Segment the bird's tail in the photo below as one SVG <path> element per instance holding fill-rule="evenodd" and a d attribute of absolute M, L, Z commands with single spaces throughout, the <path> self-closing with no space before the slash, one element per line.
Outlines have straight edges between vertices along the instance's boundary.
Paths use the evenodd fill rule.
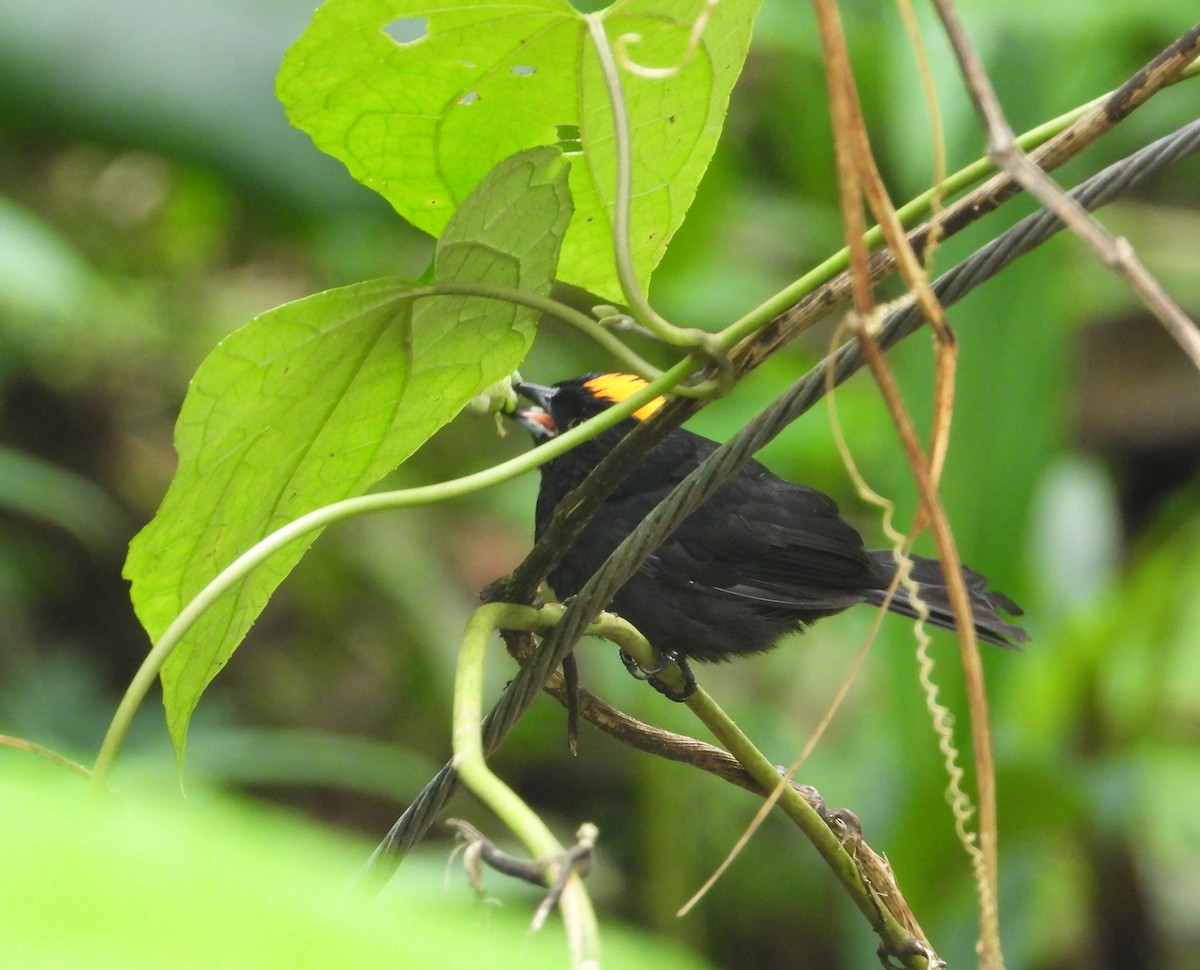
<path fill-rule="evenodd" d="M 1024 629 L 1001 618 L 1000 611 L 1015 616 L 1023 616 L 1023 610 L 1004 594 L 987 589 L 988 581 L 984 576 L 964 566 L 962 572 L 973 613 L 976 635 L 979 639 L 1004 647 L 1011 648 L 1030 639 Z M 929 622 L 937 626 L 953 630 L 956 626 L 941 565 L 937 560 L 912 555 L 911 577 L 919 584 L 919 595 L 929 611 Z M 868 594 L 868 601 L 875 605 L 883 604 L 887 586 L 897 567 L 891 550 L 874 550 L 869 553 L 880 567 L 885 579 L 885 587 Z M 899 586 L 888 605 L 890 612 L 915 618 L 918 614 L 904 586 Z"/>

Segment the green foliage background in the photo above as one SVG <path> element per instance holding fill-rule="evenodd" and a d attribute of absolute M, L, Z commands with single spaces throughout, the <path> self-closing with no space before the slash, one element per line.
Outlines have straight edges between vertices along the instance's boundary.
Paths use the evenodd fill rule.
<path fill-rule="evenodd" d="M 154 512 L 174 469 L 171 431 L 188 379 L 217 342 L 260 312 L 329 287 L 424 272 L 434 245 L 286 124 L 272 94 L 274 70 L 311 15 L 311 3 L 0 1 L 0 104 L 9 123 L 0 131 L 0 728 L 90 761 L 118 694 L 148 647 L 119 574 L 126 543 Z M 1021 655 L 987 655 L 1000 775 L 1003 926 L 1009 967 L 1186 967 L 1200 937 L 1194 875 L 1200 852 L 1200 619 L 1199 382 L 1121 286 L 1068 239 L 1057 239 L 954 310 L 962 347 L 954 441 L 945 492 L 963 556 L 1026 606 L 1035 642 Z M 453 650 L 479 587 L 513 566 L 527 547 L 536 482 L 530 477 L 468 501 L 341 525 L 314 544 L 196 712 L 189 757 L 188 790 L 225 789 L 292 807 L 305 821 L 256 829 L 249 838 L 313 860 L 315 893 L 351 882 L 368 848 L 447 754 Z M 584 818 L 600 824 L 604 857 L 593 884 L 608 925 L 629 921 L 721 967 L 863 966 L 875 943 L 815 859 L 785 824 L 770 822 L 693 917 L 672 914 L 717 862 L 757 807 L 750 797 L 584 732 L 578 759 L 566 755 L 562 712 L 541 701 L 496 758 L 497 769 L 566 835 Z M 651 296 L 673 321 L 716 328 L 788 282 L 840 244 L 820 63 L 807 6 L 767 1 L 713 164 L 656 277 Z M 943 778 L 917 687 L 904 623 L 893 621 L 804 776 L 832 804 L 856 810 L 873 845 L 885 849 L 931 938 L 956 965 L 971 960 L 973 901 L 942 801 Z M 1191 4 L 962 3 L 964 14 L 1018 131 L 1113 87 L 1192 22 Z M 870 620 L 850 613 L 759 659 L 700 672 L 705 683 L 775 761 L 790 761 L 829 700 Z M 927 122 L 902 31 L 887 6 L 846 4 L 844 14 L 876 149 L 898 199 L 921 190 L 930 177 Z M 1105 214 L 1193 315 L 1200 313 L 1195 160 Z M 258 814 L 242 800 L 212 816 L 192 801 L 150 816 L 82 885 L 96 888 L 42 911 L 70 928 L 156 845 L 211 846 Z M 0 899 L 51 899 L 20 891 L 28 868 L 56 851 L 51 835 L 20 841 L 23 831 L 53 832 L 71 784 L 47 797 L 19 766 L 30 756 L 0 747 L 6 811 Z M 763 456 L 778 471 L 834 493 L 868 536 L 879 537 L 869 512 L 852 497 L 822 408 L 784 435 Z M 526 448 L 525 440 L 497 438 L 488 422 L 459 418 L 389 480 L 422 485 L 479 469 Z M 870 482 L 903 502 L 912 492 L 886 418 L 865 380 L 840 392 L 839 413 Z M 723 438 L 822 353 L 826 332 L 778 357 L 691 426 Z M 1061 176 L 1079 176 L 1195 116 L 1195 83 L 1164 93 Z M 173 792 L 173 763 L 159 711 L 150 705 L 116 779 L 140 807 L 146 790 Z M 626 677 L 608 648 L 583 648 L 584 682 L 637 715 L 689 731 L 686 716 Z M 597 349 L 548 323 L 523 370 L 545 382 L 607 364 Z M 975 157 L 982 143 L 941 44 L 932 44 L 954 166 Z M 444 834 L 401 871 L 400 882 L 461 903 L 468 892 L 457 876 L 443 892 Z M 915 408 L 927 397 L 929 352 L 919 336 L 892 356 Z M 237 853 L 221 857 L 230 877 L 204 882 L 205 854 L 179 852 L 174 870 L 205 899 L 238 879 Z M 943 268 L 1030 207 L 1023 200 L 939 253 Z M 336 826 L 359 840 L 329 856 L 313 846 Z M 481 911 L 461 905 L 451 925 L 480 932 Z M 941 640 L 942 678 L 955 696 L 951 643 Z M 529 897 L 514 893 L 504 915 L 519 927 Z M 454 811 L 493 831 L 491 820 L 464 799 Z M 497 649 L 493 688 L 512 673 Z"/>

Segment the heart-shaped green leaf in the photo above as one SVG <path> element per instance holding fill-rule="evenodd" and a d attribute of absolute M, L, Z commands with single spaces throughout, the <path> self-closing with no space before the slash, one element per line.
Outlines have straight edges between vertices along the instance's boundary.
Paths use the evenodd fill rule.
<path fill-rule="evenodd" d="M 429 0 L 326 0 L 284 60 L 276 88 L 293 124 L 307 132 L 319 148 L 344 162 L 354 177 L 382 194 L 407 221 L 438 236 L 458 204 L 497 161 L 522 148 L 557 143 L 573 160 L 570 185 L 577 213 L 563 244 L 558 276 L 612 300 L 622 299 L 612 257 L 611 218 L 615 181 L 615 157 L 610 102 L 584 17 L 564 0 L 434 3 Z M 707 0 L 620 0 L 599 15 L 611 41 L 636 33 L 642 40 L 626 45 L 630 58 L 654 68 L 683 64 L 676 76 L 653 78 L 623 68 L 620 73 L 632 131 L 633 177 L 631 246 L 637 274 L 645 285 L 686 213 L 716 145 L 731 89 L 743 65 L 759 0 L 724 0 L 714 9 L 692 58 L 685 59 L 690 33 Z"/>
<path fill-rule="evenodd" d="M 411 296 L 418 285 L 403 279 L 382 279 L 333 290 L 268 311 L 220 343 L 194 376 L 175 431 L 180 466 L 156 516 L 133 540 L 125 571 L 139 618 L 155 640 L 193 597 L 239 555 L 278 527 L 319 506 L 360 494 L 407 457 L 474 396 L 517 368 L 532 341 L 537 314 L 515 304 L 477 296 Z M 525 150 L 497 166 L 460 207 L 437 246 L 434 280 L 489 284 L 547 293 L 554 277 L 557 254 L 571 214 L 566 162 L 556 148 Z M 204 689 L 230 657 L 274 590 L 316 536 L 310 535 L 277 554 L 207 610 L 163 666 L 162 679 L 168 723 L 181 760 L 189 718 Z"/>

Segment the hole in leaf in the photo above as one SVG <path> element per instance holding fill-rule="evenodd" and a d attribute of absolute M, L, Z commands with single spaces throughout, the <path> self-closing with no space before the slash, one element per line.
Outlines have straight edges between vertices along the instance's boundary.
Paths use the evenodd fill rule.
<path fill-rule="evenodd" d="M 405 46 L 417 43 L 428 37 L 429 18 L 414 18 L 397 18 L 386 25 L 382 30 L 399 45 Z"/>
<path fill-rule="evenodd" d="M 556 128 L 557 147 L 566 155 L 582 155 L 583 149 L 580 127 L 575 124 L 558 124 Z"/>
<path fill-rule="evenodd" d="M 535 66 L 521 65 L 515 65 L 510 69 L 510 73 L 519 76 L 530 76 L 536 73 L 537 69 Z"/>
<path fill-rule="evenodd" d="M 474 91 L 470 91 L 465 94 L 460 98 L 459 98 L 457 103 L 461 105 L 469 105 L 478 100 L 479 96 L 478 92 Z"/>

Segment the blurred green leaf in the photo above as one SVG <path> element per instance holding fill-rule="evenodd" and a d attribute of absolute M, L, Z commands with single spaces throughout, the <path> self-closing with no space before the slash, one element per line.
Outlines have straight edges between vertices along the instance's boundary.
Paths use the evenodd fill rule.
<path fill-rule="evenodd" d="M 1056 613 L 1061 616 L 1113 596 L 1120 560 L 1121 526 L 1115 488 L 1099 462 L 1077 455 L 1066 455 L 1049 465 L 1041 483 L 1034 506 L 1030 545 L 1035 549 L 1034 563 L 1039 572 L 1037 583 L 1040 592 L 1042 623 Z"/>
<path fill-rule="evenodd" d="M 97 486 L 87 479 L 59 466 L 0 445 L 0 510 L 16 512 L 49 522 L 70 533 L 91 550 L 100 551 L 116 543 L 123 531 L 123 515 L 110 498 Z"/>
<path fill-rule="evenodd" d="M 64 318 L 78 313 L 93 295 L 97 281 L 90 266 L 53 227 L 30 212 L 0 197 L 0 306 L 32 314 Z"/>
<path fill-rule="evenodd" d="M 220 169 L 243 183 L 260 212 L 274 199 L 305 210 L 310 215 L 349 205 L 363 213 L 363 196 L 330 159 L 305 150 L 304 138 L 281 118 L 270 84 L 286 47 L 301 32 L 311 12 L 292 0 L 257 0 L 253 3 L 229 3 L 224 0 L 89 0 L 84 5 L 74 0 L 0 0 L 0 95 L 8 136 L 27 128 L 46 146 L 63 133 L 120 145 L 137 145 Z M 165 38 L 186 38 L 186 44 L 163 43 Z"/>
<path fill-rule="evenodd" d="M 365 793 L 404 804 L 441 765 L 402 746 L 337 733 L 309 730 L 212 729 L 197 733 L 189 747 L 189 787 L 194 776 L 225 788 L 235 785 L 281 785 Z M 156 766 L 147 757 L 140 767 L 144 776 L 151 776 Z M 169 774 L 154 779 L 170 787 Z"/>
<path fill-rule="evenodd" d="M 309 28 L 285 57 L 276 88 L 293 124 L 309 133 L 318 147 L 344 162 L 354 177 L 382 194 L 407 221 L 437 236 L 463 197 L 498 160 L 522 148 L 556 143 L 577 157 L 569 179 L 578 214 L 564 242 L 560 277 L 611 299 L 622 298 L 613 263 L 610 221 L 615 179 L 615 158 L 609 100 L 583 17 L 564 0 L 525 0 L 519 3 L 435 5 L 425 0 L 328 0 L 317 11 Z M 744 61 L 759 0 L 727 0 L 714 10 L 695 55 L 678 75 L 664 80 L 621 72 L 634 142 L 632 245 L 638 276 L 646 282 L 689 207 L 715 147 L 733 85 Z M 628 45 L 631 58 L 656 68 L 682 62 L 692 24 L 705 5 L 701 0 L 619 0 L 602 14 L 611 40 L 637 33 L 641 41 Z"/>
<path fill-rule="evenodd" d="M 219 344 L 194 377 L 175 431 L 180 467 L 154 520 L 132 542 L 126 568 L 138 617 L 155 640 L 190 600 L 228 564 L 269 533 L 310 510 L 361 493 L 407 457 L 475 395 L 516 368 L 534 338 L 535 313 L 509 303 L 476 297 L 440 296 L 412 301 L 412 282 L 386 278 L 333 290 L 268 311 Z M 434 280 L 473 281 L 548 292 L 570 209 L 565 163 L 556 149 L 543 148 L 526 151 L 498 165 L 459 210 L 439 242 Z M 202 617 L 163 666 L 162 677 L 168 723 L 181 763 L 189 718 L 203 691 L 232 654 L 273 591 L 312 542 L 314 534 L 272 558 Z"/>
<path fill-rule="evenodd" d="M 0 908 L 3 912 L 5 966 L 202 970 L 218 967 L 267 968 L 564 967 L 568 948 L 557 918 L 538 934 L 530 934 L 528 922 L 533 906 L 483 907 L 459 874 L 447 882 L 444 861 L 407 865 L 400 879 L 374 905 L 346 891 L 368 849 L 260 807 L 195 795 L 184 801 L 97 800 L 78 783 L 5 767 L 5 797 L 0 805 Z M 620 928 L 603 932 L 607 967 L 699 968 L 700 961 L 661 941 Z M 489 878 L 489 890 L 505 890 L 503 879 Z"/>

